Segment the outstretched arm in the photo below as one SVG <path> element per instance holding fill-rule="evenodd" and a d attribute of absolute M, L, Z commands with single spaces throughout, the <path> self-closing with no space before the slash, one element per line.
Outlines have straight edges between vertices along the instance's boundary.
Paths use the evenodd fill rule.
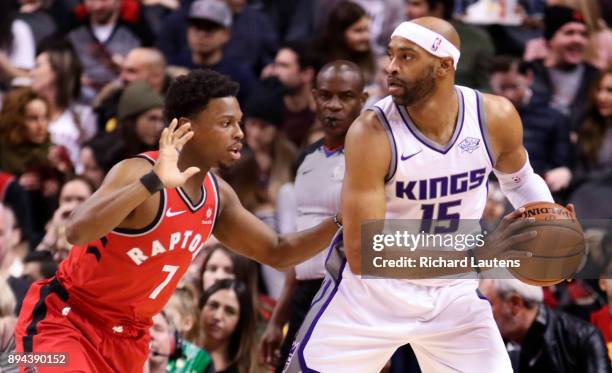
<path fill-rule="evenodd" d="M 105 179 L 101 187 L 71 214 L 66 229 L 67 239 L 71 244 L 82 245 L 98 239 L 117 227 L 131 227 L 130 217 L 134 215 L 134 211 L 151 198 L 159 198 L 150 193 L 140 180 L 143 175 L 153 170 L 162 183 L 164 187 L 174 187 L 183 185 L 185 181 L 200 170 L 193 166 L 182 172 L 178 169 L 177 164 L 179 153 L 183 146 L 193 135 L 188 124 L 184 124 L 176 131 L 178 121 L 174 120 L 169 128 L 165 128 L 161 135 L 158 159 L 155 165 L 151 166 L 149 162 L 143 159 L 134 158 L 123 161 L 114 166 Z M 155 216 L 151 215 L 150 220 Z"/>
<path fill-rule="evenodd" d="M 239 253 L 261 263 L 267 264 L 279 269 L 286 269 L 302 262 L 329 246 L 331 240 L 338 228 L 331 218 L 310 229 L 279 236 L 273 230 L 242 206 L 237 195 L 225 181 L 218 179 L 221 196 L 221 212 L 214 229 L 214 236 L 225 245 Z"/>

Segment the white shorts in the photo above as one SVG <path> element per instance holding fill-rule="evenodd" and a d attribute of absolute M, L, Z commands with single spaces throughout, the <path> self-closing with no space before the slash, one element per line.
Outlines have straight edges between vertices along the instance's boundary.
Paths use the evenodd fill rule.
<path fill-rule="evenodd" d="M 361 373 L 378 373 L 398 347 L 410 342 L 423 372 L 479 372 L 494 373 L 512 372 L 510 360 L 492 314 L 490 303 L 477 293 L 477 280 L 462 280 L 453 285 L 436 287 L 419 285 L 407 280 L 385 279 L 362 279 L 352 274 L 344 259 L 335 259 L 331 248 L 327 263 L 337 260 L 335 276 L 330 270 L 317 295 L 292 347 L 284 372 Z"/>

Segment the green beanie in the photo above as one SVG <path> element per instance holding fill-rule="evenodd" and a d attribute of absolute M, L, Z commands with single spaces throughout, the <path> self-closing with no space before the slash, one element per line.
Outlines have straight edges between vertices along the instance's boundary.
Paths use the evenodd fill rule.
<path fill-rule="evenodd" d="M 161 95 L 157 93 L 149 83 L 145 81 L 136 81 L 129 84 L 124 90 L 120 98 L 117 113 L 118 120 L 122 120 L 126 118 L 141 114 L 151 109 L 163 107 L 163 99 Z"/>

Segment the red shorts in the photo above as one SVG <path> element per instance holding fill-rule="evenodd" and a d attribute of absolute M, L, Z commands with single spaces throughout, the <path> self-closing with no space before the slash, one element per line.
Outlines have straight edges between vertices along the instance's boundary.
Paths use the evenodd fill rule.
<path fill-rule="evenodd" d="M 149 352 L 150 334 L 146 331 L 130 336 L 120 335 L 90 322 L 91 318 L 85 318 L 73 311 L 68 304 L 70 296 L 55 278 L 34 283 L 24 300 L 16 328 L 16 352 L 67 353 L 67 366 L 37 366 L 37 372 L 137 372 L 141 373 Z"/>

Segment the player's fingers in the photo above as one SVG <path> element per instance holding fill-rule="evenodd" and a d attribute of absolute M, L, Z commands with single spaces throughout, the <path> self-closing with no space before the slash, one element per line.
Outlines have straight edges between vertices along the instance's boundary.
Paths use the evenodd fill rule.
<path fill-rule="evenodd" d="M 525 210 L 523 207 L 520 208 L 511 212 L 504 217 L 501 222 L 498 228 L 500 229 L 505 228 L 513 221 L 519 218 Z"/>
<path fill-rule="evenodd" d="M 185 143 L 191 139 L 194 135 L 194 132 L 192 131 L 188 131 L 190 132 L 187 132 L 179 138 L 175 140 L 174 144 L 175 148 L 179 151 L 181 151 Z"/>
<path fill-rule="evenodd" d="M 183 135 L 189 131 L 190 131 L 191 125 L 189 122 L 186 122 L 177 129 L 173 134 L 173 141 L 177 141 L 176 140 L 181 138 Z"/>
<path fill-rule="evenodd" d="M 164 128 L 160 136 L 159 144 L 160 148 L 166 146 L 167 142 L 168 132 L 168 128 Z"/>
<path fill-rule="evenodd" d="M 168 128 L 170 133 L 172 134 L 175 130 L 178 124 L 178 119 L 174 118 L 171 122 Z"/>
<path fill-rule="evenodd" d="M 532 226 L 535 223 L 536 219 L 532 217 L 531 218 L 521 219 L 512 221 L 507 227 L 507 228 L 504 233 L 504 237 L 508 237 L 517 233 Z"/>
<path fill-rule="evenodd" d="M 515 234 L 505 240 L 506 246 L 506 247 L 511 248 L 516 245 L 520 243 L 529 241 L 533 239 L 537 236 L 537 232 L 533 230 L 525 232 L 516 234 Z"/>
<path fill-rule="evenodd" d="M 574 204 L 570 203 L 565 207 L 574 215 L 575 215 L 575 208 Z"/>

